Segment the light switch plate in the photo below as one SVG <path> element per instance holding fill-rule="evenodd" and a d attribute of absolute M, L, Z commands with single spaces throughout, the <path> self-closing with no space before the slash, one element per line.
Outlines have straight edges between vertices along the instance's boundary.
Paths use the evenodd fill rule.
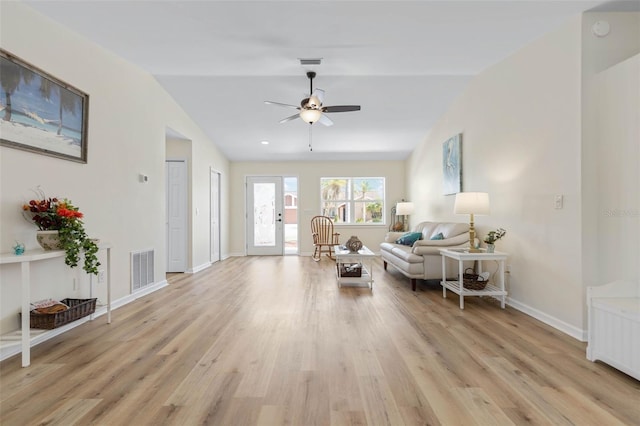
<path fill-rule="evenodd" d="M 554 202 L 555 200 L 555 209 L 562 209 L 563 207 L 563 195 L 555 195 Z"/>

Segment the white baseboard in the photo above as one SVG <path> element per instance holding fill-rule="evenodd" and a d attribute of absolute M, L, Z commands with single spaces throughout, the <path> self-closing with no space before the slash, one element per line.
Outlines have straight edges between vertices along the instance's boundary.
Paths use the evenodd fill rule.
<path fill-rule="evenodd" d="M 212 264 L 211 262 L 207 262 L 203 264 L 187 270 L 186 273 L 196 273 L 201 271 L 211 266 Z"/>
<path fill-rule="evenodd" d="M 576 327 L 561 320 L 529 306 L 511 298 L 507 298 L 507 304 L 515 309 L 520 311 L 564 333 L 582 342 L 587 342 L 587 331 Z"/>
<path fill-rule="evenodd" d="M 165 280 L 161 281 L 145 287 L 133 293 L 122 298 L 112 302 L 112 309 L 122 306 L 156 291 L 165 287 L 168 286 L 168 282 Z"/>

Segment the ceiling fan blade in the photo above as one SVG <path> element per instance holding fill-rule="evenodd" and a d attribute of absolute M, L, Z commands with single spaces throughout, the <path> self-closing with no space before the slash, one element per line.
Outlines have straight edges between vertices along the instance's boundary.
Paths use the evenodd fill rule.
<path fill-rule="evenodd" d="M 324 90 L 320 89 L 315 89 L 309 98 L 308 102 L 309 106 L 310 106 L 314 108 L 319 107 L 317 108 L 321 107 L 324 101 L 324 96 L 325 94 Z"/>
<path fill-rule="evenodd" d="M 279 121 L 280 124 L 290 121 L 294 120 L 295 119 L 300 117 L 300 115 L 298 114 L 294 114 L 294 115 L 287 117 Z"/>
<path fill-rule="evenodd" d="M 265 104 L 274 105 L 276 105 L 286 107 L 294 108 L 299 110 L 300 108 L 300 107 L 293 105 L 278 102 L 270 101 L 264 101 Z"/>
<path fill-rule="evenodd" d="M 356 111 L 360 111 L 362 106 L 358 105 L 339 105 L 337 106 L 330 106 L 322 107 L 322 111 L 326 113 L 343 112 Z"/>
<path fill-rule="evenodd" d="M 318 121 L 318 122 L 324 125 L 325 126 L 331 126 L 334 124 L 332 120 L 328 117 L 325 115 L 323 113 Z"/>

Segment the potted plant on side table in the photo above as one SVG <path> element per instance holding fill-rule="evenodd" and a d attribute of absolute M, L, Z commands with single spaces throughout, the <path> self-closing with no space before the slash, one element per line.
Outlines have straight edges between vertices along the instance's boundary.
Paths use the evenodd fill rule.
<path fill-rule="evenodd" d="M 506 230 L 502 228 L 498 228 L 497 230 L 491 231 L 485 236 L 484 241 L 487 245 L 486 253 L 494 253 L 496 241 L 500 239 L 505 236 Z"/>
<path fill-rule="evenodd" d="M 40 231 L 52 231 L 44 238 L 41 234 L 37 236 L 38 241 L 45 250 L 60 249 L 65 250 L 65 263 L 72 268 L 79 264 L 81 252 L 84 256 L 83 269 L 89 274 L 97 275 L 100 264 L 97 257 L 98 247 L 95 241 L 87 237 L 82 219 L 83 215 L 76 206 L 75 207 L 69 199 L 47 198 L 42 191 L 38 190 L 39 199 L 33 199 L 22 207 L 25 217 L 36 225 Z M 46 240 L 53 237 L 54 241 Z M 59 241 L 55 241 L 56 236 Z"/>

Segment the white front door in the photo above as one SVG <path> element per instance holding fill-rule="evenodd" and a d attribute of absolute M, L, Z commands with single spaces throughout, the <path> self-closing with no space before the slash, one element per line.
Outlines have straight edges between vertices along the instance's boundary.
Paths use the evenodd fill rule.
<path fill-rule="evenodd" d="M 187 170 L 186 160 L 179 161 L 167 160 L 166 165 L 167 211 L 166 210 L 167 224 L 167 272 L 185 272 L 187 268 Z"/>
<path fill-rule="evenodd" d="M 220 250 L 220 223 L 219 219 L 220 215 L 220 174 L 212 169 L 210 173 L 210 262 L 215 263 L 221 259 Z"/>
<path fill-rule="evenodd" d="M 247 177 L 247 192 L 246 196 L 247 216 L 247 255 L 283 255 L 283 249 L 283 182 L 282 177 Z"/>

